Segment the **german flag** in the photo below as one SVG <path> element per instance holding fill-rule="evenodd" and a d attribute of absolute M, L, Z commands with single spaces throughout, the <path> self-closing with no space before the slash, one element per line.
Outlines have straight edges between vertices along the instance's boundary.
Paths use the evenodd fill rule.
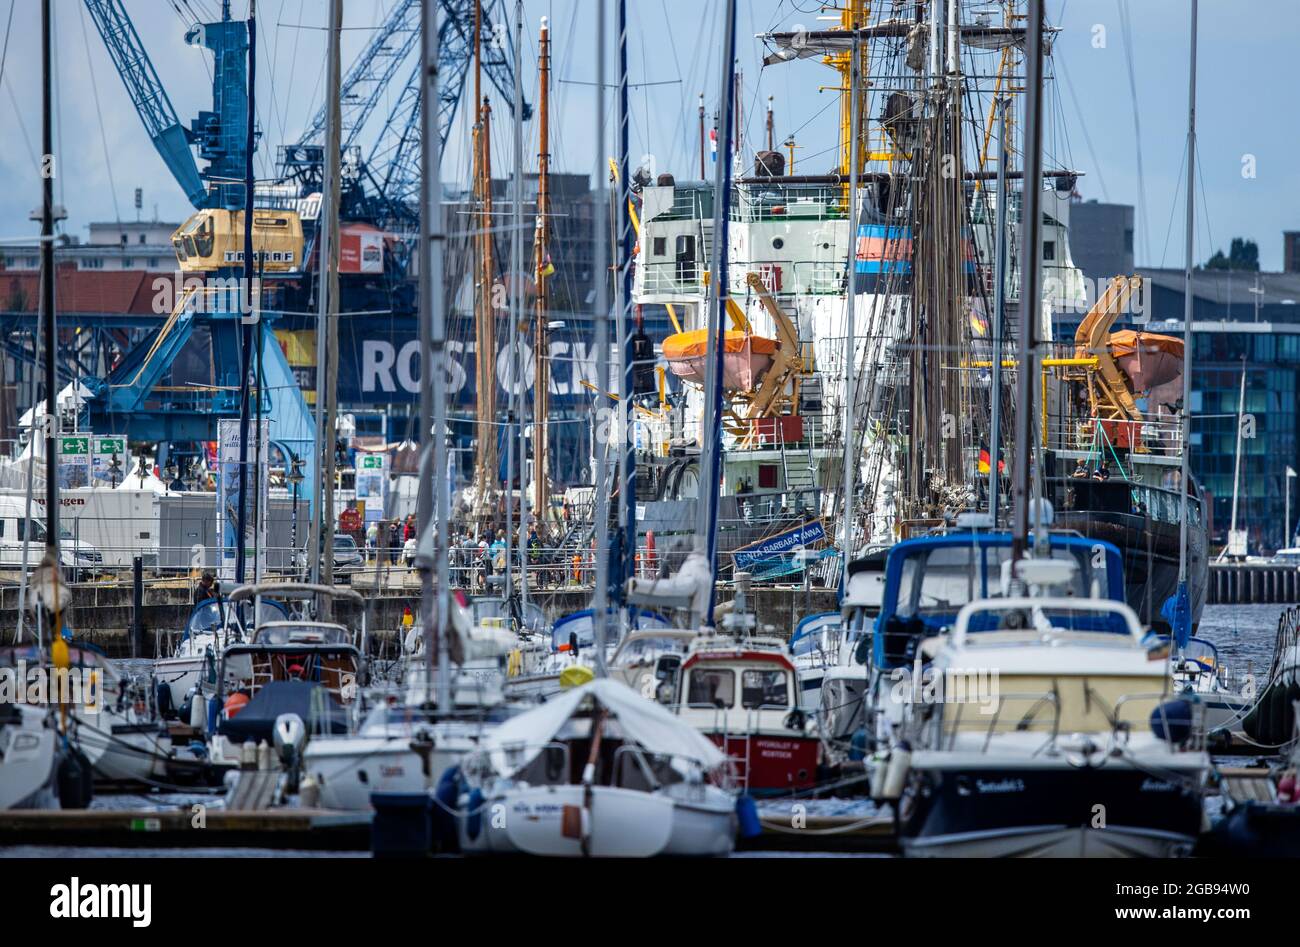
<path fill-rule="evenodd" d="M 990 453 L 987 447 L 981 447 L 978 460 L 978 471 L 982 474 L 986 474 L 990 472 Z M 1005 472 L 1005 461 L 999 457 L 998 464 L 998 471 L 1000 475 Z"/>

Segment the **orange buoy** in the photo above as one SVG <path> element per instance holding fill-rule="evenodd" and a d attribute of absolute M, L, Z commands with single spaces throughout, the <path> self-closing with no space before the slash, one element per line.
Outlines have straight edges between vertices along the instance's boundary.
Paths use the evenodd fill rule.
<path fill-rule="evenodd" d="M 234 717 L 250 702 L 250 698 L 245 694 L 241 692 L 234 692 L 226 700 L 223 706 L 223 715 L 226 719 L 230 719 Z"/>

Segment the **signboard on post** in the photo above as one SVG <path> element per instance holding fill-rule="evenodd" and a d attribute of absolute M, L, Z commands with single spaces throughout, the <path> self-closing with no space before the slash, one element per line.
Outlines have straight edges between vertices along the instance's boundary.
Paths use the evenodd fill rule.
<path fill-rule="evenodd" d="M 224 580 L 235 580 L 238 543 L 240 440 L 238 419 L 219 419 L 218 424 L 217 475 L 217 540 L 219 576 Z M 253 439 L 248 448 L 245 478 L 246 501 L 245 512 L 245 579 L 250 581 L 264 573 L 266 562 L 266 512 L 268 501 L 268 479 L 265 475 L 265 466 L 259 462 L 258 445 L 266 445 L 270 432 L 269 418 L 249 422 L 249 432 Z"/>
<path fill-rule="evenodd" d="M 821 520 L 815 520 L 736 550 L 732 555 L 736 570 L 750 573 L 755 579 L 770 578 L 799 571 L 805 568 L 808 561 L 819 558 L 819 554 L 806 548 L 815 543 L 824 541 L 828 538 Z"/>
<path fill-rule="evenodd" d="M 115 487 L 123 482 L 127 468 L 127 438 L 121 434 L 109 436 L 92 436 L 92 449 L 90 475 L 91 485 Z"/>
<path fill-rule="evenodd" d="M 85 434 L 61 435 L 59 441 L 58 474 L 58 482 L 61 489 L 72 489 L 89 486 L 90 480 L 90 435 Z"/>
<path fill-rule="evenodd" d="M 386 453 L 358 453 L 356 459 L 355 487 L 358 506 L 363 508 L 364 523 L 376 522 L 382 519 L 386 508 L 386 497 L 388 485 L 388 457 Z"/>

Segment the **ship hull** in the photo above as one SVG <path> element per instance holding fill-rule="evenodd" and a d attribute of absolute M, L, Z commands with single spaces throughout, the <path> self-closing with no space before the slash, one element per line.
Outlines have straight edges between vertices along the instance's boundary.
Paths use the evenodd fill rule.
<path fill-rule="evenodd" d="M 1164 603 L 1178 591 L 1180 528 L 1178 523 L 1158 521 L 1138 515 L 1112 512 L 1067 511 L 1056 514 L 1057 528 L 1077 530 L 1084 536 L 1113 543 L 1123 555 L 1126 599 L 1143 623 L 1159 633 L 1168 634 L 1171 630 L 1160 612 Z M 1208 582 L 1207 536 L 1204 527 L 1198 524 L 1188 524 L 1188 586 L 1193 630 L 1197 626 L 1205 604 Z"/>

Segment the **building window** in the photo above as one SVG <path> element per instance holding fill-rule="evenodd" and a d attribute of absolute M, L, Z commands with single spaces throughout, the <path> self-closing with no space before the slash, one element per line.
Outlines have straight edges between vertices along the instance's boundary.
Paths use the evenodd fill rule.
<path fill-rule="evenodd" d="M 146 244 L 146 235 L 142 232 L 139 236 L 138 243 L 142 245 Z M 256 223 L 255 225 L 255 231 L 256 229 Z"/>
<path fill-rule="evenodd" d="M 155 258 L 149 258 L 148 265 L 150 270 L 157 269 L 158 265 L 158 260 L 155 256 Z"/>
<path fill-rule="evenodd" d="M 122 260 L 121 267 L 123 269 L 131 269 L 134 262 L 132 258 L 128 257 L 124 257 Z"/>
<path fill-rule="evenodd" d="M 83 259 L 83 268 L 88 269 L 103 269 L 103 258 L 88 258 Z"/>
<path fill-rule="evenodd" d="M 1130 228 L 1124 231 L 1124 246 L 1125 252 L 1130 254 L 1134 252 L 1134 230 Z"/>

